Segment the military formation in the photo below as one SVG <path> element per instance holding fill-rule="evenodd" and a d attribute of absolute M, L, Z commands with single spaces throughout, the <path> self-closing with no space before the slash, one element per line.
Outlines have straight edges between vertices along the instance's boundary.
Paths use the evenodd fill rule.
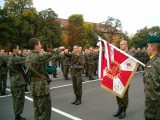
<path fill-rule="evenodd" d="M 60 67 L 63 74 L 64 80 L 69 80 L 69 75 L 70 73 L 73 86 L 73 90 L 75 95 L 75 99 L 70 104 L 77 105 L 82 104 L 82 92 L 83 94 L 82 85 L 83 80 L 81 75 L 85 75 L 85 77 L 88 77 L 88 80 L 94 80 L 98 73 L 98 64 L 99 52 L 98 47 L 96 48 L 91 47 L 84 49 L 78 45 L 74 45 L 71 51 L 63 46 L 49 51 L 45 51 L 41 48 L 41 44 L 39 39 L 35 38 L 31 38 L 28 43 L 29 49 L 20 50 L 18 44 L 11 44 L 9 54 L 2 49 L 0 52 L 0 96 L 7 95 L 6 89 L 7 87 L 7 77 L 9 74 L 10 80 L 10 85 L 13 102 L 13 107 L 15 118 L 15 120 L 25 120 L 26 118 L 22 117 L 25 99 L 25 92 L 29 91 L 29 87 L 33 99 L 34 113 L 34 120 L 51 120 L 51 102 L 50 91 L 49 86 L 53 79 L 57 77 L 57 68 Z M 120 43 L 120 49 L 134 57 L 145 64 L 147 64 L 146 67 L 139 66 L 138 70 L 144 70 L 144 75 L 145 101 L 145 106 L 146 104 L 144 115 L 146 120 L 160 120 L 160 85 L 160 69 L 159 65 L 160 61 L 159 57 L 160 47 L 160 37 L 156 36 L 152 36 L 148 38 L 148 45 L 147 50 L 145 47 L 141 49 L 139 48 L 132 48 L 128 50 L 127 42 L 123 40 Z M 114 117 L 118 117 L 120 120 L 126 116 L 126 108 L 127 110 L 129 100 L 128 97 L 129 87 L 123 98 L 116 97 L 117 102 L 118 106 L 118 110 L 113 114 Z M 49 74 L 54 76 L 50 78 Z"/>

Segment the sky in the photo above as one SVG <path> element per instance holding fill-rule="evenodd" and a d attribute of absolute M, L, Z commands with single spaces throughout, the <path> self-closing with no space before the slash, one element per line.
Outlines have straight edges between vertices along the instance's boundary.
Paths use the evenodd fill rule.
<path fill-rule="evenodd" d="M 59 18 L 63 18 L 67 19 L 70 15 L 75 14 L 82 14 L 84 19 L 84 21 L 91 22 L 99 23 L 107 20 L 108 16 L 110 16 L 116 18 L 120 20 L 122 24 L 122 29 L 125 33 L 126 30 L 129 34 L 135 34 L 138 30 L 143 28 L 146 26 L 149 28 L 155 26 L 160 26 L 160 9 L 159 4 L 160 6 L 160 1 L 158 0 L 33 0 L 34 6 L 39 11 L 49 8 L 51 8 L 57 13 Z"/>
<path fill-rule="evenodd" d="M 84 19 L 84 21 L 89 22 L 99 23 L 107 20 L 108 16 L 113 17 L 120 20 L 122 24 L 122 28 L 123 32 L 127 31 L 129 35 L 134 34 L 138 31 L 136 30 L 142 29 L 146 26 L 149 28 L 155 26 L 160 26 L 160 9 L 159 4 L 160 6 L 160 1 L 158 0 L 33 0 L 33 6 L 39 11 L 44 10 L 50 8 L 58 14 L 58 18 L 62 18 L 67 19 L 70 15 L 75 14 L 82 14 Z M 2 1 L 4 0 L 0 0 L 0 2 Z"/>

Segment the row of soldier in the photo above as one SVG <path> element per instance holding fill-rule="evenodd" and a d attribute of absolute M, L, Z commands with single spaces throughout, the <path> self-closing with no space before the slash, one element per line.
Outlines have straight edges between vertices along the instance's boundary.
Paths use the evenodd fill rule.
<path fill-rule="evenodd" d="M 96 48 L 94 49 L 93 47 L 87 48 L 89 49 L 82 50 L 82 47 L 79 47 L 79 49 L 82 55 L 83 55 L 84 61 L 84 66 L 82 72 L 87 77 L 89 77 L 89 80 L 94 80 L 93 76 L 96 76 L 98 71 L 98 49 Z M 8 71 L 7 66 L 7 61 L 9 57 L 11 54 L 11 52 L 6 53 L 4 49 L 3 48 L 0 52 L 0 89 L 0 96 L 8 94 L 6 93 L 7 81 L 7 75 Z M 64 53 L 69 53 L 70 51 L 66 48 L 62 46 L 58 48 L 60 52 L 59 53 L 59 59 L 55 60 L 56 61 L 51 61 L 51 64 L 47 64 L 50 65 L 58 67 L 62 67 L 61 68 L 65 80 L 69 80 L 68 76 L 69 74 L 69 69 L 71 62 L 70 58 L 64 55 Z M 148 56 L 145 48 L 140 49 L 140 48 L 135 49 L 133 46 L 129 51 L 130 56 L 131 55 L 140 61 L 145 64 L 148 62 L 149 58 Z M 19 53 L 20 56 L 25 56 L 30 53 L 30 50 L 26 49 L 22 49 L 24 50 L 20 50 Z M 57 78 L 57 70 L 56 70 L 52 72 L 53 76 L 53 78 Z M 25 88 L 26 93 L 28 90 L 27 88 L 28 82 L 26 81 L 27 82 Z M 141 65 L 138 69 L 139 71 L 141 66 L 141 68 L 143 71 L 144 69 Z M 41 51 L 42 53 L 45 52 L 43 48 Z"/>
<path fill-rule="evenodd" d="M 0 60 L 0 67 L 1 71 L 3 71 L 5 67 L 5 73 L 1 72 L 0 74 L 1 78 L 0 80 L 1 84 L 0 90 L 1 95 L 6 95 L 6 91 L 7 73 L 9 67 L 10 82 L 11 88 L 11 92 L 13 99 L 13 105 L 15 116 L 15 120 L 25 120 L 25 118 L 21 117 L 21 113 L 23 112 L 24 100 L 24 92 L 27 91 L 27 85 L 30 81 L 31 82 L 30 86 L 32 95 L 33 96 L 33 100 L 35 111 L 34 115 L 35 119 L 43 118 L 49 120 L 51 116 L 51 110 L 47 108 L 45 110 L 41 111 L 37 111 L 37 109 L 42 109 L 38 107 L 40 103 L 43 107 L 45 105 L 44 104 L 48 103 L 48 107 L 50 108 L 51 104 L 50 94 L 49 90 L 49 86 L 43 91 L 39 90 L 42 88 L 42 84 L 46 86 L 46 82 L 50 82 L 46 76 L 46 75 L 47 74 L 43 75 L 43 71 L 39 73 L 40 72 L 36 70 L 42 70 L 44 69 L 39 69 L 39 64 L 43 65 L 46 71 L 47 66 L 58 66 L 58 61 L 59 61 L 65 80 L 68 80 L 69 69 L 70 69 L 72 80 L 75 97 L 75 99 L 72 103 L 72 104 L 79 105 L 81 104 L 82 92 L 82 76 L 83 72 L 88 78 L 89 76 L 89 80 L 94 80 L 93 75 L 97 75 L 98 59 L 98 49 L 95 49 L 92 47 L 83 51 L 81 47 L 77 46 L 73 46 L 73 51 L 69 52 L 67 48 L 61 47 L 57 49 L 57 48 L 49 52 L 45 52 L 41 47 L 40 42 L 37 38 L 32 38 L 34 39 L 30 39 L 30 41 L 29 45 L 31 49 L 32 50 L 24 50 L 21 52 L 18 45 L 11 45 L 11 53 L 7 54 L 2 50 L 1 49 Z M 57 73 L 55 69 L 53 72 L 52 70 L 53 78 L 56 78 Z M 43 96 L 44 97 L 44 101 L 40 101 L 38 104 L 36 101 Z M 35 88 L 32 87 L 37 83 L 40 85 L 40 89 L 39 87 Z M 34 68 L 29 64 L 34 61 Z M 41 84 L 36 81 L 38 81 L 45 80 Z M 31 73 L 27 71 L 30 65 L 30 68 Z M 20 99 L 21 103 L 16 101 L 20 101 L 16 99 Z M 74 81 L 78 81 L 76 80 L 81 81 L 78 83 Z M 135 53 L 131 49 L 130 53 L 131 52 Z M 48 59 L 50 58 L 47 56 L 49 56 L 53 59 Z M 45 60 L 45 64 L 44 66 L 43 64 Z M 35 64 L 35 61 L 39 61 L 37 62 Z M 17 92 L 17 91 L 21 91 L 22 92 Z M 32 58 L 34 58 L 33 60 L 32 62 Z M 4 78 L 1 76 L 5 76 Z M 30 77 L 32 77 L 31 81 Z M 34 57 L 37 56 L 37 58 Z M 28 58 L 27 60 L 25 59 Z M 7 67 L 8 64 L 8 69 Z M 30 73 L 28 74 L 25 73 Z"/>

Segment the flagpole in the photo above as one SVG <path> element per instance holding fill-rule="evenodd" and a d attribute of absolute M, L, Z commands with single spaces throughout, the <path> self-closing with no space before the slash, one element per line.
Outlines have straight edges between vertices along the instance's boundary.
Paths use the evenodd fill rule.
<path fill-rule="evenodd" d="M 113 45 L 112 44 L 108 44 L 115 49 L 123 54 L 124 54 L 128 57 L 142 65 L 143 67 L 147 66 L 145 64 L 131 56 L 125 52 L 119 49 Z M 102 40 L 104 43 L 105 39 L 104 41 L 101 37 L 99 40 Z"/>

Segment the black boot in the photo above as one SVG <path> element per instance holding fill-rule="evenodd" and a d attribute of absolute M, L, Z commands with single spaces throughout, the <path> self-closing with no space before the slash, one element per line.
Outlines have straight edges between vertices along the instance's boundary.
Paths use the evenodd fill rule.
<path fill-rule="evenodd" d="M 57 77 L 54 73 L 53 78 L 57 78 Z"/>
<path fill-rule="evenodd" d="M 8 95 L 5 90 L 4 92 L 3 90 L 2 95 Z"/>
<path fill-rule="evenodd" d="M 116 117 L 120 115 L 122 111 L 122 107 L 119 107 L 117 111 L 117 112 L 114 113 L 113 116 Z"/>
<path fill-rule="evenodd" d="M 154 120 L 154 118 L 151 118 L 145 117 L 145 120 Z"/>
<path fill-rule="evenodd" d="M 119 119 L 121 119 L 125 117 L 126 115 L 126 108 L 123 107 L 122 110 L 121 114 L 119 115 Z"/>
<path fill-rule="evenodd" d="M 78 100 L 78 95 L 77 96 L 76 94 L 75 99 L 72 103 L 71 101 L 71 104 L 75 104 Z"/>
<path fill-rule="evenodd" d="M 80 105 L 81 103 L 81 96 L 82 95 L 78 96 L 78 99 L 76 103 L 74 104 L 76 105 Z"/>
<path fill-rule="evenodd" d="M 90 76 L 89 79 L 90 80 L 96 80 L 94 78 Z"/>
<path fill-rule="evenodd" d="M 29 91 L 27 87 L 27 83 L 25 86 L 25 92 L 28 92 Z"/>
<path fill-rule="evenodd" d="M 66 79 L 64 80 L 69 80 L 68 76 L 63 77 Z"/>
<path fill-rule="evenodd" d="M 25 120 L 27 119 L 20 116 L 21 115 L 16 115 L 15 120 Z"/>

